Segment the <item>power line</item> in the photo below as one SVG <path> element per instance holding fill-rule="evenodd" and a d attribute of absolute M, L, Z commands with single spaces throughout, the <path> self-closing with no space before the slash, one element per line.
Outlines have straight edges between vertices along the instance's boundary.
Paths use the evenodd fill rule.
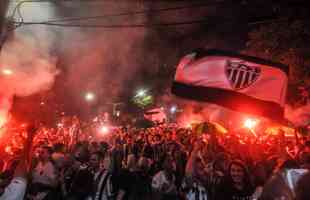
<path fill-rule="evenodd" d="M 251 26 L 252 25 L 269 24 L 267 23 L 282 22 L 288 21 L 291 19 L 289 18 L 286 17 L 286 18 L 273 19 L 265 20 L 250 22 L 247 24 Z M 300 20 L 302 19 L 297 19 Z"/>
<path fill-rule="evenodd" d="M 211 24 L 211 20 L 205 19 L 197 19 L 199 20 L 183 21 L 178 22 L 160 23 L 151 23 L 131 24 L 115 24 L 111 25 L 99 24 L 66 24 L 60 23 L 40 22 L 26 22 L 20 23 L 19 22 L 20 26 L 25 25 L 42 25 L 59 27 L 84 28 L 104 28 L 108 29 L 121 28 L 146 28 L 174 26 L 194 25 L 195 24 Z M 289 18 L 282 18 L 278 19 L 265 20 L 261 21 L 249 22 L 246 24 L 250 26 L 256 25 L 272 23 L 277 22 L 282 22 L 290 20 Z M 222 23 L 223 21 L 219 22 L 216 22 L 216 23 Z M 215 22 L 213 22 L 212 21 L 213 25 Z M 301 20 L 303 19 L 299 19 L 297 20 Z"/>
<path fill-rule="evenodd" d="M 159 12 L 165 12 L 177 10 L 188 9 L 198 7 L 209 7 L 209 6 L 222 4 L 224 2 L 209 2 L 207 3 L 193 4 L 182 6 L 171 7 L 158 9 L 148 9 L 137 11 L 127 12 L 123 13 L 111 14 L 99 16 L 79 17 L 60 19 L 59 19 L 44 21 L 44 23 L 46 22 L 50 23 L 51 22 L 58 22 L 73 21 L 77 21 L 95 19 L 110 17 L 116 17 L 132 15 L 136 15 L 152 13 Z M 26 0 L 18 3 L 15 7 L 11 16 L 13 19 L 16 14 L 17 11 L 20 18 L 22 18 L 20 10 L 22 5 L 26 3 L 44 3 L 48 2 L 49 3 L 53 3 L 53 1 L 49 0 Z M 72 2 L 72 0 L 68 1 Z"/>
<path fill-rule="evenodd" d="M 149 9 L 137 11 L 122 13 L 111 14 L 99 16 L 81 17 L 70 18 L 50 20 L 39 22 L 24 22 L 23 17 L 20 11 L 20 8 L 23 3 L 40 2 L 52 2 L 49 0 L 26 0 L 19 3 L 14 9 L 13 16 L 17 13 L 22 21 L 19 22 L 13 21 L 18 27 L 22 25 L 44 25 L 48 26 L 69 27 L 92 28 L 105 28 L 109 29 L 116 28 L 146 28 L 168 26 L 174 26 L 189 25 L 203 23 L 210 23 L 210 20 L 202 19 L 187 21 L 176 22 L 162 23 L 152 23 L 130 24 L 115 24 L 111 25 L 103 24 L 91 24 L 69 23 L 62 23 L 60 22 L 80 21 L 94 19 L 99 19 L 109 17 L 115 17 L 131 15 L 136 15 L 160 12 L 166 12 L 174 10 L 188 9 L 191 8 L 208 6 L 218 4 L 224 2 L 210 2 L 206 4 L 193 4 L 185 6 L 181 6 L 159 9 Z M 286 17 L 281 19 L 275 19 L 267 20 L 252 22 L 248 22 L 249 26 L 261 24 L 270 23 L 289 20 Z M 230 21 L 226 19 L 221 21 Z"/>
<path fill-rule="evenodd" d="M 177 10 L 187 9 L 201 7 L 206 7 L 211 6 L 211 3 L 207 3 L 209 4 L 193 4 L 185 6 L 170 7 L 166 8 L 158 9 L 148 9 L 139 11 L 135 11 L 123 13 L 111 14 L 98 16 L 80 17 L 71 18 L 59 19 L 45 21 L 48 22 L 58 22 L 73 21 L 77 21 L 86 20 L 103 18 L 110 17 L 116 17 L 132 15 L 137 15 L 144 14 L 161 12 L 165 12 Z M 218 4 L 220 3 L 213 3 L 213 5 Z"/>
<path fill-rule="evenodd" d="M 138 28 L 166 26 L 173 26 L 193 24 L 202 23 L 206 23 L 206 20 L 197 20 L 182 22 L 162 23 L 153 24 L 148 23 L 136 24 L 104 25 L 99 25 L 77 24 L 65 24 L 59 22 L 81 21 L 83 20 L 98 19 L 110 17 L 116 17 L 132 15 L 136 15 L 152 13 L 165 12 L 176 10 L 187 9 L 198 7 L 202 7 L 214 5 L 221 2 L 212 2 L 201 4 L 193 4 L 184 6 L 180 6 L 158 9 L 149 9 L 137 11 L 121 13 L 111 14 L 101 16 L 79 17 L 62 19 L 50 20 L 39 22 L 24 22 L 24 20 L 20 10 L 21 6 L 26 3 L 30 3 L 37 2 L 35 3 L 50 2 L 52 1 L 48 0 L 24 0 L 26 1 L 19 2 L 14 9 L 12 15 L 12 19 L 17 13 L 21 21 L 19 22 L 14 21 L 17 26 L 18 27 L 22 25 L 46 25 L 50 26 L 69 27 L 74 27 L 97 28 Z"/>
<path fill-rule="evenodd" d="M 179 22 L 161 23 L 152 23 L 132 24 L 118 24 L 112 25 L 92 24 L 64 24 L 60 23 L 40 22 L 23 22 L 22 25 L 45 25 L 49 26 L 68 27 L 87 28 L 149 28 L 154 27 L 171 26 L 190 25 L 195 24 L 208 23 L 209 21 L 205 19 L 200 19 L 202 20 L 196 20 Z"/>

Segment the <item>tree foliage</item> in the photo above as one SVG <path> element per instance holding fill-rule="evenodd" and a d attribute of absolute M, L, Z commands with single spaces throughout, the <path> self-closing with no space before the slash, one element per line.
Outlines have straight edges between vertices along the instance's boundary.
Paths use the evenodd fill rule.
<path fill-rule="evenodd" d="M 137 96 L 133 97 L 133 100 L 134 104 L 141 108 L 146 108 L 146 107 L 151 105 L 153 102 L 153 97 L 151 95 L 147 94 L 145 95 L 140 95 L 142 96 L 136 95 Z"/>
<path fill-rule="evenodd" d="M 275 22 L 271 24 L 264 24 L 250 31 L 248 35 L 249 36 L 245 51 L 246 53 L 286 64 L 290 67 L 289 81 L 288 102 L 292 104 L 300 103 L 299 100 L 302 96 L 306 96 L 305 91 L 309 92 L 310 90 L 310 40 L 310 29 L 308 25 L 305 21 L 298 20 L 294 21 L 289 21 Z"/>

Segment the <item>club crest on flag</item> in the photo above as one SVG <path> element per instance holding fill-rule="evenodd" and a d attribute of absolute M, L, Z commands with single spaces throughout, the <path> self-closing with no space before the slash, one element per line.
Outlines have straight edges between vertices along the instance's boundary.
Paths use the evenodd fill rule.
<path fill-rule="evenodd" d="M 232 61 L 228 60 L 227 59 L 225 68 L 227 79 L 228 77 L 229 82 L 233 89 L 238 90 L 240 90 L 250 86 L 251 85 L 257 80 L 261 73 L 261 69 L 259 67 L 246 65 L 244 62 Z"/>

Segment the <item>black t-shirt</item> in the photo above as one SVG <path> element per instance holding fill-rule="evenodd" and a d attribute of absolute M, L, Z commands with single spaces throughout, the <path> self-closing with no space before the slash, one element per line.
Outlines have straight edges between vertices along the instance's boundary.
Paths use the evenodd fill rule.
<path fill-rule="evenodd" d="M 216 192 L 215 193 L 215 200 L 250 200 L 252 195 L 253 194 L 255 189 L 250 184 L 246 184 L 242 190 L 235 188 L 232 182 L 225 180 L 219 185 L 219 186 Z"/>
<path fill-rule="evenodd" d="M 88 167 L 83 168 L 82 166 L 79 170 L 74 170 L 70 172 L 72 173 L 67 174 L 65 178 L 65 183 L 69 198 L 69 197 L 73 197 L 77 199 L 84 199 L 91 194 L 93 185 L 93 175 L 91 171 Z"/>
<path fill-rule="evenodd" d="M 137 171 L 138 172 L 130 172 L 127 170 L 122 170 L 120 174 L 117 176 L 117 180 L 116 180 L 118 188 L 125 191 L 125 195 L 124 200 L 142 200 L 149 199 L 148 196 L 151 195 L 151 178 L 145 174 L 141 172 Z"/>
<path fill-rule="evenodd" d="M 123 190 L 125 191 L 125 195 L 124 199 L 127 200 L 129 195 L 130 195 L 133 185 L 133 182 L 132 182 L 134 178 L 133 173 L 125 169 L 122 169 L 118 175 L 114 176 L 114 182 L 117 189 L 118 190 Z"/>

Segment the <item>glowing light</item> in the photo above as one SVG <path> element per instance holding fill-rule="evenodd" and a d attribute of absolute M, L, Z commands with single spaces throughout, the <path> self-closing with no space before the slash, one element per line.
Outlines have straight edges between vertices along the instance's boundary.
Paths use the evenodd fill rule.
<path fill-rule="evenodd" d="M 14 72 L 10 69 L 2 69 L 2 74 L 5 75 L 12 75 L 13 73 Z"/>
<path fill-rule="evenodd" d="M 91 92 L 87 92 L 85 95 L 85 100 L 89 102 L 93 101 L 95 98 L 95 94 Z"/>
<path fill-rule="evenodd" d="M 172 106 L 170 109 L 170 111 L 172 114 L 176 112 L 177 111 L 177 107 L 176 106 Z"/>
<path fill-rule="evenodd" d="M 185 126 L 185 128 L 191 129 L 192 128 L 192 124 L 191 123 L 187 123 Z"/>
<path fill-rule="evenodd" d="M 62 123 L 58 123 L 57 126 L 59 127 L 63 127 L 63 124 Z"/>
<path fill-rule="evenodd" d="M 7 119 L 3 114 L 2 116 L 0 112 L 0 128 L 4 126 L 6 124 L 7 120 Z"/>
<path fill-rule="evenodd" d="M 288 127 L 282 126 L 278 126 L 280 127 L 268 127 L 265 131 L 266 134 L 271 135 L 278 135 L 280 130 L 284 131 L 285 132 L 285 136 L 288 137 L 295 137 L 295 129 Z"/>
<path fill-rule="evenodd" d="M 214 122 L 212 122 L 217 130 L 221 133 L 225 134 L 229 132 L 228 131 L 225 127 L 218 123 Z"/>
<path fill-rule="evenodd" d="M 249 118 L 245 120 L 243 125 L 246 129 L 247 128 L 251 130 L 255 128 L 257 126 L 258 122 L 257 120 L 251 119 Z"/>
<path fill-rule="evenodd" d="M 40 104 L 41 106 L 45 105 L 45 102 L 41 102 Z"/>
<path fill-rule="evenodd" d="M 13 155 L 12 148 L 11 146 L 6 146 L 5 148 L 5 152 L 11 155 Z"/>
<path fill-rule="evenodd" d="M 109 128 L 106 126 L 102 126 L 99 128 L 99 132 L 102 134 L 107 134 L 109 132 Z"/>
<path fill-rule="evenodd" d="M 136 95 L 137 97 L 141 97 L 145 96 L 147 91 L 143 89 L 139 89 L 141 90 L 138 90 Z"/>
<path fill-rule="evenodd" d="M 28 126 L 26 125 L 28 124 L 24 123 L 19 126 L 22 128 L 24 128 Z"/>

